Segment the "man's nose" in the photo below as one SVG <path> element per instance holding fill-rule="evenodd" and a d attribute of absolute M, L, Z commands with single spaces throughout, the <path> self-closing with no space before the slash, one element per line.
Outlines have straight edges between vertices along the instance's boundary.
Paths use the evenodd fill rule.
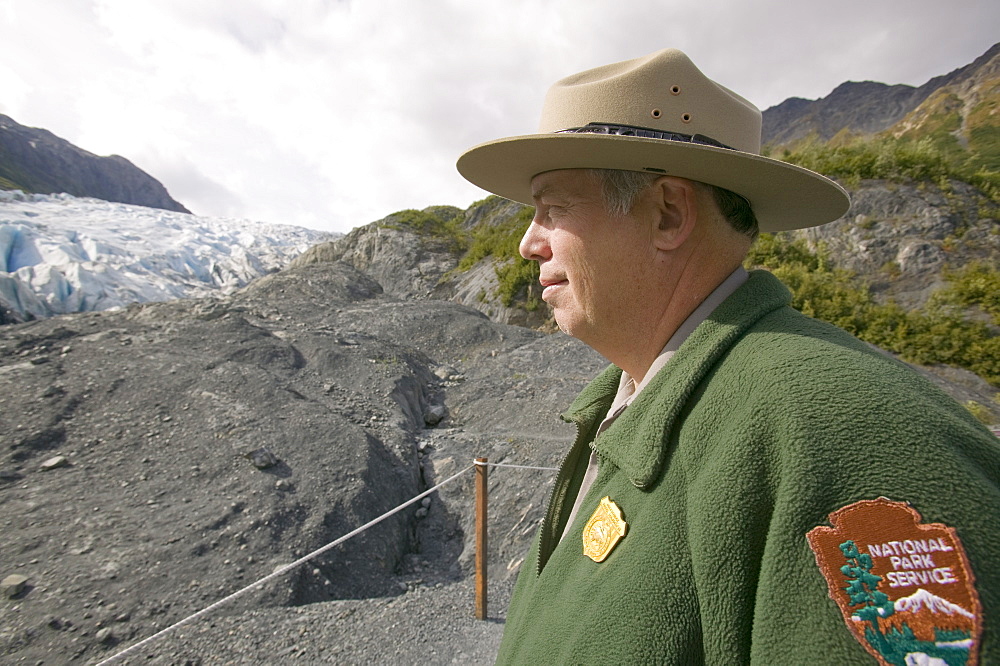
<path fill-rule="evenodd" d="M 522 257 L 529 260 L 539 261 L 548 260 L 551 256 L 551 251 L 548 242 L 546 229 L 537 222 L 537 212 L 536 217 L 532 221 L 521 240 L 519 247 L 519 252 Z"/>

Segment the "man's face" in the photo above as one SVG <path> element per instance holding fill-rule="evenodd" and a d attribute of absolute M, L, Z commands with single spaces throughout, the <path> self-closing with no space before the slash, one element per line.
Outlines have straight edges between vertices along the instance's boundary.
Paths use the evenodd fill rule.
<path fill-rule="evenodd" d="M 628 339 L 632 323 L 641 318 L 648 308 L 647 279 L 655 256 L 648 224 L 633 214 L 622 217 L 611 217 L 605 208 L 599 179 L 586 170 L 559 170 L 539 174 L 531 182 L 537 213 L 519 245 L 522 257 L 539 262 L 542 299 L 551 306 L 560 329 L 603 352 Z"/>

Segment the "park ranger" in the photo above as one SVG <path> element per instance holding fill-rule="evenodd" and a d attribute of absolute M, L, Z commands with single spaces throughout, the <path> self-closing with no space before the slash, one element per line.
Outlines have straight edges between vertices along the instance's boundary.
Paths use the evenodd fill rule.
<path fill-rule="evenodd" d="M 844 216 L 850 204 L 845 190 L 822 175 L 760 155 L 761 114 L 750 102 L 706 77 L 682 52 L 670 49 L 570 76 L 553 85 L 545 99 L 539 132 L 483 143 L 462 154 L 457 168 L 473 184 L 536 209 L 519 248 L 524 257 L 538 262 L 543 296 L 561 330 L 587 343 L 612 363 L 582 391 L 563 417 L 577 426 L 577 439 L 563 462 L 539 532 L 518 576 L 497 661 L 503 664 L 872 664 L 1000 664 L 1000 451 L 995 437 L 951 399 L 906 367 L 834 327 L 793 311 L 788 290 L 770 273 L 741 266 L 757 234 L 821 225 Z"/>

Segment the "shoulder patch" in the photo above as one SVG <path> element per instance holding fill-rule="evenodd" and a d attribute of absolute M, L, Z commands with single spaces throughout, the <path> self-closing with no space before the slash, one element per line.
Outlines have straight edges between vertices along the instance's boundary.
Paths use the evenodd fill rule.
<path fill-rule="evenodd" d="M 939 523 L 920 524 L 921 515 L 906 503 L 881 498 L 856 502 L 829 514 L 830 527 L 820 525 L 807 533 L 807 539 L 828 586 L 829 596 L 838 604 L 848 628 L 861 645 L 883 665 L 923 664 L 976 666 L 983 624 L 982 611 L 969 562 L 955 529 Z"/>

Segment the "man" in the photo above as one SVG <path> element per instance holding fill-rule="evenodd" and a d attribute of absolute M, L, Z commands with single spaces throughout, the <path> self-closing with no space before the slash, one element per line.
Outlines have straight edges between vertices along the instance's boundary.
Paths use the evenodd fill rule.
<path fill-rule="evenodd" d="M 666 51 L 584 72 L 555 83 L 545 100 L 540 133 L 481 144 L 462 155 L 457 167 L 468 180 L 508 199 L 536 205 L 536 214 L 521 243 L 521 255 L 539 262 L 543 295 L 562 330 L 586 342 L 613 363 L 581 393 L 563 418 L 577 425 L 577 438 L 561 468 L 538 536 L 519 574 L 498 658 L 498 663 L 1000 664 L 996 624 L 1000 615 L 1000 457 L 996 439 L 963 409 L 916 374 L 840 330 L 794 312 L 787 289 L 766 271 L 744 272 L 741 264 L 756 233 L 820 225 L 844 215 L 850 202 L 842 188 L 818 174 L 759 156 L 761 113 L 744 99 L 707 78 L 679 50 Z"/>

